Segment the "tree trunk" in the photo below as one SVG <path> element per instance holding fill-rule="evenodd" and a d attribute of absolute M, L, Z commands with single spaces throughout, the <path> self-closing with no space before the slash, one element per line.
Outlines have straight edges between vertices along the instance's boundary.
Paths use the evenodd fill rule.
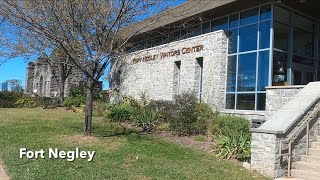
<path fill-rule="evenodd" d="M 61 81 L 59 85 L 59 105 L 62 105 L 64 100 L 65 88 L 65 80 L 67 79 L 61 79 Z"/>
<path fill-rule="evenodd" d="M 85 136 L 91 136 L 91 132 L 92 118 L 93 98 L 92 100 L 93 94 L 94 84 L 92 80 L 93 79 L 88 78 L 87 84 L 88 86 L 86 90 L 86 112 L 85 117 L 84 130 Z"/>

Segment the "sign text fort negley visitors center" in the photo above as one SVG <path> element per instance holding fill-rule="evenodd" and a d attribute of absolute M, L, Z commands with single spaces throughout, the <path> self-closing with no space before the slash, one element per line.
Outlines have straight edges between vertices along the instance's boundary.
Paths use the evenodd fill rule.
<path fill-rule="evenodd" d="M 303 161 L 303 157 L 310 155 L 312 141 L 315 141 L 318 129 L 318 118 L 320 86 L 316 81 L 320 81 L 320 1 L 316 0 L 190 0 L 180 6 L 168 10 L 156 16 L 138 23 L 128 28 L 137 29 L 149 25 L 131 39 L 132 46 L 121 63 L 114 63 L 111 72 L 111 88 L 122 94 L 138 97 L 140 93 L 145 92 L 148 98 L 155 99 L 172 100 L 175 94 L 191 91 L 197 95 L 200 101 L 207 103 L 221 112 L 245 116 L 249 119 L 263 119 L 267 121 L 261 126 L 253 130 L 252 139 L 252 151 L 251 168 L 270 177 L 278 177 L 298 173 L 299 161 Z M 300 169 L 299 173 L 313 173 L 310 169 Z"/>

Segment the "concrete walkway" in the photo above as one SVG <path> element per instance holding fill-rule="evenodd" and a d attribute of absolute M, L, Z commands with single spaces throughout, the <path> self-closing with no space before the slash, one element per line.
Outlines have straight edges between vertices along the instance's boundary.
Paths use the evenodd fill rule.
<path fill-rule="evenodd" d="M 10 178 L 6 173 L 4 170 L 2 163 L 0 161 L 0 180 L 9 180 Z"/>

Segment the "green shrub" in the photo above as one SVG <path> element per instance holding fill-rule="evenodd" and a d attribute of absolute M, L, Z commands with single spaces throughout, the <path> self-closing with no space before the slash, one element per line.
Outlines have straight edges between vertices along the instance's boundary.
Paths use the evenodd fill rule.
<path fill-rule="evenodd" d="M 106 119 L 108 119 L 112 122 L 123 122 L 128 120 L 132 120 L 132 117 L 134 113 L 134 109 L 127 103 L 119 103 L 117 104 L 112 104 L 107 107 L 107 110 L 105 115 Z"/>
<path fill-rule="evenodd" d="M 217 112 L 214 112 L 211 107 L 207 104 L 203 103 L 197 103 L 197 106 L 196 106 L 198 114 L 198 118 L 195 124 L 197 130 L 198 129 L 200 132 L 198 133 L 203 134 L 208 134 L 213 123 L 217 117 Z"/>
<path fill-rule="evenodd" d="M 246 119 L 245 118 L 231 115 L 218 115 L 213 122 L 213 124 L 211 130 L 212 134 L 225 134 L 226 131 L 231 130 L 238 132 L 244 131 L 245 132 L 249 132 L 250 128 L 250 122 Z"/>
<path fill-rule="evenodd" d="M 22 97 L 23 94 L 21 93 L 12 92 L 4 91 L 5 92 L 0 92 L 0 108 L 12 108 L 16 107 L 16 101 L 21 97 Z"/>
<path fill-rule="evenodd" d="M 21 97 L 17 100 L 15 104 L 16 104 L 16 107 L 23 108 L 21 107 L 32 108 L 39 107 L 41 104 L 39 98 L 35 99 L 37 98 L 35 98 L 24 96 Z"/>
<path fill-rule="evenodd" d="M 78 95 L 74 96 L 70 96 L 65 99 L 63 103 L 63 106 L 68 107 L 80 107 L 80 105 L 85 104 L 86 100 L 86 97 L 81 95 Z"/>
<path fill-rule="evenodd" d="M 250 160 L 251 152 L 251 137 L 250 132 L 242 131 L 237 131 L 229 129 L 231 130 L 225 130 L 224 134 L 216 134 L 213 136 L 214 144 L 213 150 L 216 152 L 218 157 L 228 159 L 233 158 L 237 159 L 241 161 L 248 161 Z"/>
<path fill-rule="evenodd" d="M 159 100 L 151 100 L 145 107 L 146 109 L 155 111 L 156 113 L 157 111 L 157 120 L 160 122 L 169 122 L 175 112 L 175 106 L 173 101 Z"/>
<path fill-rule="evenodd" d="M 135 121 L 136 119 L 140 127 L 142 127 L 144 131 L 151 131 L 153 127 L 153 123 L 155 122 L 157 115 L 158 114 L 154 111 L 150 110 L 144 110 L 136 112 L 135 111 L 134 117 Z"/>
<path fill-rule="evenodd" d="M 174 100 L 174 113 L 170 120 L 170 129 L 179 135 L 207 134 L 207 133 L 211 123 L 214 118 L 214 114 L 210 107 L 204 104 L 199 104 L 197 99 L 194 94 L 188 93 L 182 93 L 181 95 L 175 96 Z"/>

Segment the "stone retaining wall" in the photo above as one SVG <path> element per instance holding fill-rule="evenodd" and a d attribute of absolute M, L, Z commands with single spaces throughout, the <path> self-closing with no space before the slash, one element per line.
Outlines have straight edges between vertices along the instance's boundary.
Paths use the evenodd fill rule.
<path fill-rule="evenodd" d="M 282 107 L 285 104 L 304 87 L 305 86 L 274 86 L 270 87 L 266 87 L 266 110 L 265 117 L 267 121 L 274 113 L 276 111 Z"/>

